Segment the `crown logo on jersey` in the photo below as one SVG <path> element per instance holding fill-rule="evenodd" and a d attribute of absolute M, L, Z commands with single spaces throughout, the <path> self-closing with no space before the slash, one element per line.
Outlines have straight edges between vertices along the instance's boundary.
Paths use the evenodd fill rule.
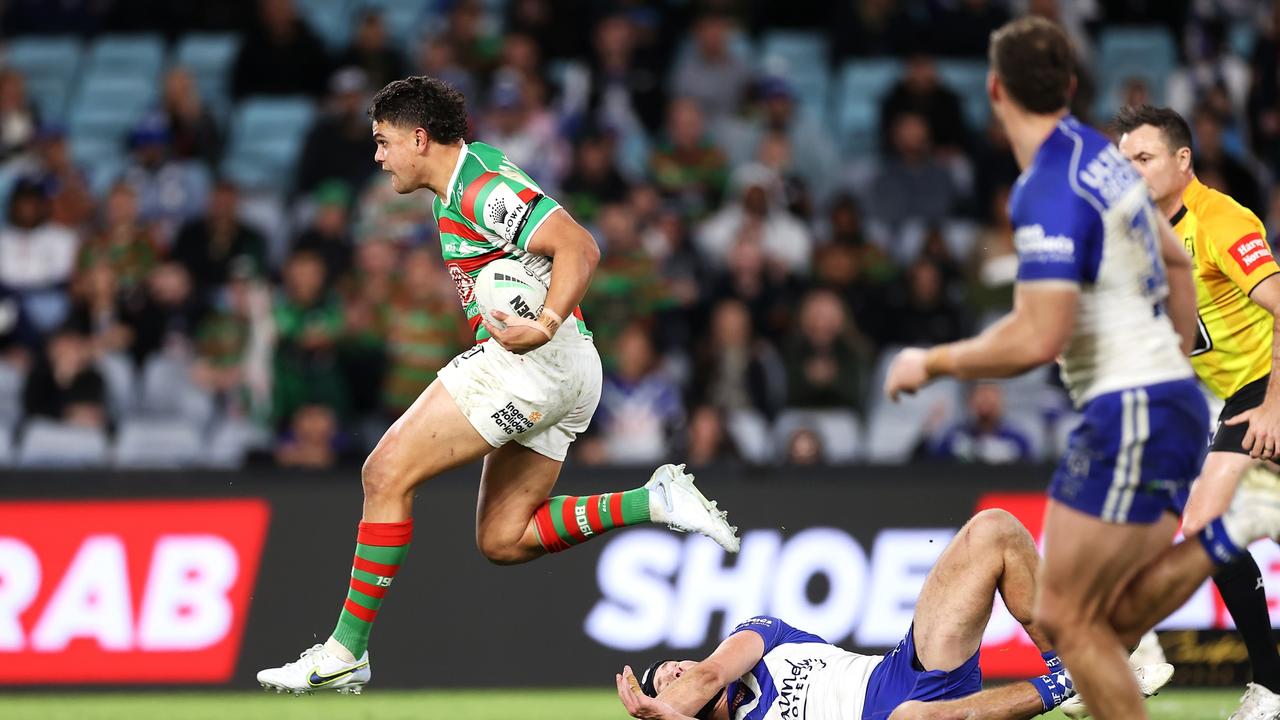
<path fill-rule="evenodd" d="M 504 223 L 505 219 L 509 212 L 506 206 L 505 199 L 499 197 L 494 199 L 491 203 L 488 203 L 486 208 L 490 224 L 495 225 L 500 225 Z"/>

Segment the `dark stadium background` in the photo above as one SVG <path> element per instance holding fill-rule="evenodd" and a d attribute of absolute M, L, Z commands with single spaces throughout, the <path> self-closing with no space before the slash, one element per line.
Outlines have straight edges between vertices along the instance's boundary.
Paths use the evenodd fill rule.
<path fill-rule="evenodd" d="M 985 101 L 987 34 L 1012 16 L 1035 12 L 1063 24 L 1079 51 L 1076 114 L 1100 125 L 1124 102 L 1169 104 L 1192 120 L 1198 177 L 1251 207 L 1274 235 L 1280 222 L 1280 10 L 1261 0 L 1180 1 L 1094 0 L 593 1 L 589 0 L 279 0 L 173 3 L 156 0 L 0 0 L 0 519 L 0 608 L 27 608 L 0 618 L 0 684 L 238 684 L 327 632 L 336 614 L 359 501 L 359 461 L 389 423 L 467 341 L 454 289 L 443 271 L 426 193 L 399 198 L 373 164 L 365 102 L 386 81 L 409 74 L 435 74 L 467 93 L 473 139 L 497 144 L 593 232 L 604 255 L 583 309 L 606 364 L 605 396 L 592 429 L 572 447 L 565 487 L 583 490 L 641 483 L 656 464 L 686 460 L 746 530 L 777 530 L 780 543 L 809 529 L 837 529 L 870 554 L 881 531 L 957 528 L 988 492 L 1039 490 L 1075 416 L 1051 369 L 977 388 L 945 381 L 896 406 L 878 392 L 891 349 L 964 337 L 1010 308 L 1015 257 L 1004 203 L 1018 170 Z M 607 592 L 606 550 L 627 534 L 522 569 L 487 568 L 473 548 L 473 470 L 421 490 L 417 518 L 431 518 L 373 644 L 386 647 L 379 678 L 393 686 L 604 685 L 620 660 L 669 650 L 670 629 L 634 641 L 634 652 L 606 647 L 585 628 L 590 610 Z M 152 587 L 164 538 L 192 533 L 165 513 L 199 513 L 206 502 L 236 566 L 222 606 L 200 594 L 200 568 L 175 576 L 168 595 Z M 97 558 L 123 558 L 126 576 L 88 578 L 82 592 L 124 591 L 123 630 L 90 597 L 82 625 L 38 632 L 49 603 L 87 541 Z M 490 635 L 559 639 L 555 658 L 540 657 L 532 639 L 494 661 Z M 449 668 L 421 669 L 414 639 L 448 637 Z M 141 680 L 99 676 L 102 660 L 126 656 L 157 670 Z M 1207 589 L 1183 626 L 1225 628 L 1221 607 Z M 143 630 L 149 590 L 174 623 L 169 640 Z M 225 612 L 224 634 L 202 640 L 187 620 Z M 1236 667 L 1226 662 L 1179 678 L 1229 682 Z M 704 651 L 722 625 L 722 608 L 700 636 L 679 650 Z M 815 604 L 835 587 L 818 572 L 801 590 Z M 25 602 L 15 587 L 34 558 L 41 571 Z M 694 551 L 681 537 L 671 578 Z M 871 575 L 859 575 L 858 601 L 872 595 Z M 483 671 L 498 661 L 501 682 Z"/>

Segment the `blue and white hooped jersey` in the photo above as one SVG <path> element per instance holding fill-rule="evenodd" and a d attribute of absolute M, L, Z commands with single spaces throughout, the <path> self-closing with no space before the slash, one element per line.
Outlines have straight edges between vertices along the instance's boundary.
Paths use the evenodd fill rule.
<path fill-rule="evenodd" d="M 1181 351 L 1179 338 L 1163 307 L 1169 291 L 1160 246 L 1159 217 L 1149 197 L 1147 186 L 1125 157 L 1101 134 L 1067 115 L 1040 147 L 1031 166 L 1020 176 L 1010 198 L 1010 212 L 1019 262 L 1018 281 L 1068 283 L 1080 289 L 1076 326 L 1060 360 L 1063 379 L 1077 407 L 1100 394 L 1192 377 L 1192 367 Z"/>
<path fill-rule="evenodd" d="M 763 658 L 747 673 L 726 688 L 730 720 L 861 720 L 864 700 L 872 671 L 883 658 L 852 653 L 830 644 L 818 636 L 796 629 L 775 617 L 757 616 L 740 623 L 732 633 L 755 632 L 764 640 L 765 650 Z"/>

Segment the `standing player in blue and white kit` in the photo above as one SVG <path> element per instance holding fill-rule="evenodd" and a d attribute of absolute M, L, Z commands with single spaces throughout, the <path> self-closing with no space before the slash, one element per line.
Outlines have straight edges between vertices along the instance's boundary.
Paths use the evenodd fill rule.
<path fill-rule="evenodd" d="M 1177 497 L 1198 474 L 1209 430 L 1207 409 L 1185 354 L 1195 335 L 1195 297 L 1189 258 L 1154 209 L 1142 179 L 1107 139 L 1070 116 L 1067 108 L 1075 83 L 1071 45 L 1058 27 L 1041 18 L 1024 18 L 1008 24 L 992 35 L 988 89 L 994 112 L 1005 127 L 1022 173 L 1009 202 L 1020 266 L 1013 311 L 975 338 L 930 348 L 904 350 L 893 360 L 885 386 L 890 397 L 917 389 L 936 377 L 995 378 L 1017 375 L 1058 357 L 1065 383 L 1083 417 L 1052 480 L 1044 530 L 1044 554 L 1034 620 L 1060 654 L 1094 716 L 1103 720 L 1134 720 L 1146 717 L 1136 683 L 1126 668 L 1125 645 L 1179 606 L 1216 568 L 1237 558 L 1249 541 L 1277 533 L 1280 508 L 1275 489 L 1245 481 L 1232 508 L 1188 542 L 1170 546 L 1177 524 Z"/>

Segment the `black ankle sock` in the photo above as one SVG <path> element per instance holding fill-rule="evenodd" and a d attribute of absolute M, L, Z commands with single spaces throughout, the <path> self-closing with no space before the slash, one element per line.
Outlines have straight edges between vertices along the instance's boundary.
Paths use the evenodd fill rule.
<path fill-rule="evenodd" d="M 1273 634 L 1260 570 L 1251 554 L 1246 552 L 1244 556 L 1219 571 L 1213 579 L 1229 611 L 1246 646 L 1253 672 L 1253 681 L 1274 692 L 1280 692 L 1280 657 Z"/>

